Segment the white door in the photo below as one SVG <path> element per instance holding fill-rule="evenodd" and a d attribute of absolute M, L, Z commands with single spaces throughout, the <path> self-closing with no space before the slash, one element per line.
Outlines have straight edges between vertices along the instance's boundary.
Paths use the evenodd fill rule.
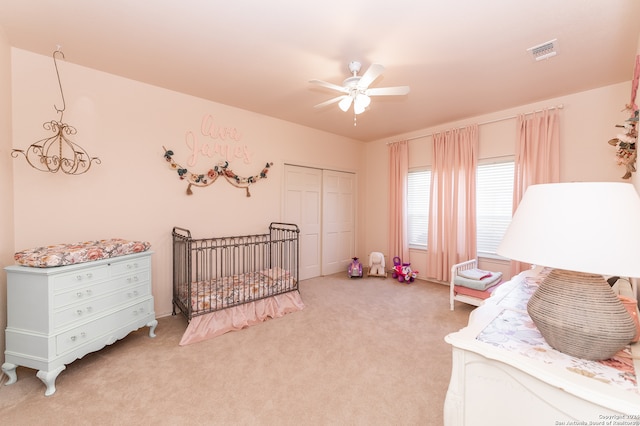
<path fill-rule="evenodd" d="M 297 224 L 300 229 L 300 240 L 299 279 L 303 280 L 321 275 L 321 221 L 322 169 L 285 165 L 284 222 Z"/>
<path fill-rule="evenodd" d="M 343 271 L 346 273 L 349 264 L 355 252 L 355 174 L 328 170 L 323 170 L 323 185 L 322 222 L 323 226 L 322 241 L 322 276 Z"/>

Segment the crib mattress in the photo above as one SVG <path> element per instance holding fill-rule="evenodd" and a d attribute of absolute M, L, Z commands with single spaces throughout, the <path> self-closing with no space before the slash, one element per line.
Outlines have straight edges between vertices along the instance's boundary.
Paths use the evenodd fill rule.
<path fill-rule="evenodd" d="M 183 286 L 180 296 L 183 301 L 189 299 L 193 314 L 212 311 L 278 294 L 295 287 L 295 280 L 288 271 L 281 268 L 272 268 L 263 270 L 208 280 L 201 280 L 192 283 L 190 294 L 187 286 Z"/>

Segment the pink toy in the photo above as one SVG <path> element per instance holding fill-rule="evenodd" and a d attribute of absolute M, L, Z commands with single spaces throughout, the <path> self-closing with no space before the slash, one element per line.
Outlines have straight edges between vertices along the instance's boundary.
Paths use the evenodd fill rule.
<path fill-rule="evenodd" d="M 404 283 L 409 283 L 414 281 L 417 276 L 418 271 L 413 271 L 410 266 L 410 263 L 402 263 L 399 257 L 395 256 L 393 260 L 394 266 L 392 276 L 393 278 L 397 278 L 399 282 Z"/>
<path fill-rule="evenodd" d="M 362 265 L 359 261 L 357 257 L 353 257 L 348 269 L 348 275 L 350 278 L 355 277 L 363 278 L 363 272 Z"/>

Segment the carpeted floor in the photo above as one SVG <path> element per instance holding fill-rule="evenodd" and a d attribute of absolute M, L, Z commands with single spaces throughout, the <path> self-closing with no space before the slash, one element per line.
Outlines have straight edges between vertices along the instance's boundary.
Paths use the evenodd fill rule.
<path fill-rule="evenodd" d="M 0 387 L 0 422 L 4 425 L 72 424 L 119 425 L 123 424 L 166 425 L 442 425 L 444 399 L 451 372 L 451 348 L 444 341 L 444 336 L 465 326 L 473 307 L 459 303 L 451 313 L 448 303 L 448 286 L 421 281 L 406 285 L 389 278 L 348 278 L 345 273 L 302 281 L 299 288 L 306 309 L 242 330 L 184 347 L 178 345 L 187 321 L 181 316 L 159 318 L 156 338 L 150 339 L 146 327 L 112 345 L 69 364 L 56 381 L 57 392 L 52 397 L 44 397 L 45 386 L 35 377 L 35 370 L 19 367 L 17 383 Z"/>

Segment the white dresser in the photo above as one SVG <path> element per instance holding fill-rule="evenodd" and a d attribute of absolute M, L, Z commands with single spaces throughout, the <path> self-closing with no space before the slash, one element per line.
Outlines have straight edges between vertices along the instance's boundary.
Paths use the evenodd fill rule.
<path fill-rule="evenodd" d="M 9 266 L 5 268 L 7 275 L 7 320 L 5 362 L 1 368 L 9 378 L 7 386 L 17 381 L 16 367 L 23 366 L 38 370 L 37 376 L 46 386 L 45 396 L 55 393 L 55 380 L 66 365 L 87 354 L 98 350 L 123 338 L 131 332 L 145 326 L 150 327 L 149 334 L 153 338 L 157 324 L 154 311 L 154 302 L 151 290 L 151 251 L 66 266 L 43 268 Z"/>
<path fill-rule="evenodd" d="M 583 424 L 640 424 L 640 389 L 637 384 L 640 373 L 640 344 L 631 345 L 630 350 L 611 361 L 602 362 L 579 359 L 559 352 L 548 346 L 526 312 L 526 304 L 541 278 L 541 269 L 524 272 L 503 285 L 481 306 L 471 313 L 468 326 L 458 332 L 448 335 L 445 339 L 452 347 L 453 362 L 451 379 L 444 406 L 445 426 L 480 425 L 519 425 L 523 426 Z"/>

